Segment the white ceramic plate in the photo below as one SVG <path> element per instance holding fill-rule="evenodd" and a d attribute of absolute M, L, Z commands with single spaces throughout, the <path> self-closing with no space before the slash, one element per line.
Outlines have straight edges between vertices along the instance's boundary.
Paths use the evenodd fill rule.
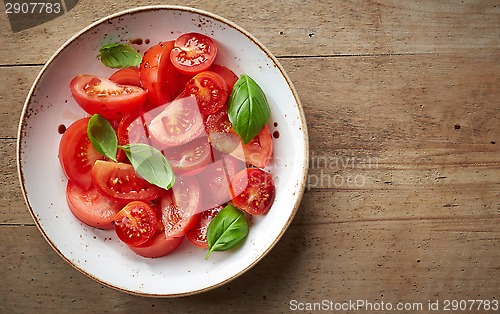
<path fill-rule="evenodd" d="M 68 41 L 52 56 L 35 81 L 26 101 L 20 122 L 18 138 L 18 165 L 21 184 L 29 210 L 43 235 L 54 249 L 69 263 L 84 274 L 103 284 L 129 293 L 153 296 L 178 296 L 202 292 L 219 286 L 237 277 L 249 269 L 270 251 L 288 227 L 297 210 L 304 190 L 308 164 L 308 141 L 304 116 L 297 94 L 283 69 L 269 51 L 250 34 L 230 21 L 210 13 L 190 8 L 173 6 L 154 6 L 134 9 L 111 15 L 87 27 Z M 146 259 L 136 255 L 117 239 L 113 231 L 103 231 L 86 226 L 77 220 L 68 209 L 65 197 L 66 179 L 58 162 L 59 125 L 69 126 L 73 121 L 86 115 L 72 99 L 69 88 L 69 81 L 77 74 L 87 73 L 107 77 L 114 71 L 103 66 L 96 58 L 99 48 L 106 43 L 138 39 L 149 39 L 150 44 L 137 46 L 142 54 L 150 45 L 167 40 L 172 40 L 185 32 L 199 32 L 210 36 L 216 40 L 218 47 L 217 63 L 226 65 L 238 75 L 246 73 L 261 85 L 273 110 L 268 126 L 272 132 L 277 130 L 281 136 L 274 140 L 274 159 L 267 168 L 274 175 L 277 192 L 275 201 L 268 215 L 254 218 L 248 237 L 243 245 L 234 250 L 212 254 L 208 261 L 204 259 L 206 251 L 196 248 L 186 240 L 177 251 L 167 256 L 155 259 Z"/>

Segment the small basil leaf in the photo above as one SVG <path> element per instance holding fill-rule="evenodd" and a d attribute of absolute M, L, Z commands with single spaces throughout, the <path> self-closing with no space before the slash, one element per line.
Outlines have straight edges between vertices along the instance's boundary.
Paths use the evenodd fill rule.
<path fill-rule="evenodd" d="M 120 43 L 114 43 L 105 45 L 100 48 L 100 54 L 96 57 L 100 58 L 101 62 L 106 66 L 110 68 L 122 68 L 134 66 L 138 66 L 142 61 L 142 56 L 132 47 L 126 44 Z"/>
<path fill-rule="evenodd" d="M 140 176 L 150 183 L 165 189 L 171 188 L 175 182 L 175 176 L 169 163 L 160 151 L 146 144 L 138 143 L 130 144 L 119 146 L 124 151 L 138 175 Z"/>
<path fill-rule="evenodd" d="M 211 221 L 207 229 L 207 239 L 209 250 L 205 258 L 208 259 L 212 252 L 219 251 L 224 251 L 233 248 L 243 241 L 247 235 L 249 230 L 248 224 L 243 213 L 238 209 L 232 205 L 228 205 L 220 211 Z"/>
<path fill-rule="evenodd" d="M 256 136 L 262 129 L 267 122 L 270 116 L 271 110 L 265 95 L 263 91 L 255 81 L 247 75 L 243 74 L 237 81 L 234 86 L 229 100 L 228 115 L 234 129 L 244 142 L 246 144 Z"/>
<path fill-rule="evenodd" d="M 88 122 L 87 129 L 87 133 L 90 140 L 95 149 L 100 153 L 111 160 L 116 162 L 117 144 L 117 137 L 115 131 L 109 122 L 102 116 L 98 114 L 94 114 Z"/>

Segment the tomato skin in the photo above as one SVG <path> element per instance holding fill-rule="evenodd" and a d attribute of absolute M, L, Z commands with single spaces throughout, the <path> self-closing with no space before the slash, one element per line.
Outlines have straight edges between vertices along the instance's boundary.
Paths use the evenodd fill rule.
<path fill-rule="evenodd" d="M 208 226 L 213 218 L 224 208 L 222 206 L 218 206 L 213 208 L 206 210 L 200 213 L 200 217 L 198 222 L 191 230 L 187 232 L 186 237 L 190 242 L 199 247 L 204 249 L 208 248 L 207 236 L 206 234 Z"/>
<path fill-rule="evenodd" d="M 173 170 L 176 174 L 193 175 L 201 172 L 209 163 L 211 159 L 211 148 L 207 137 L 200 137 L 184 145 L 173 147 L 164 151 L 165 156 L 169 162 Z"/>
<path fill-rule="evenodd" d="M 142 107 L 146 99 L 146 92 L 140 87 L 129 85 L 123 85 L 117 84 L 107 79 L 85 74 L 76 76 L 70 83 L 70 89 L 73 97 L 83 110 L 92 115 L 97 113 L 102 115 L 109 120 L 119 120 L 127 113 L 137 110 Z"/>
<path fill-rule="evenodd" d="M 89 226 L 101 229 L 113 229 L 114 227 L 113 221 L 115 216 L 121 209 L 122 205 L 109 200 L 103 196 L 93 187 L 87 190 L 83 190 L 71 181 L 68 181 L 66 192 L 66 197 L 68 205 L 72 213 L 81 221 Z"/>
<path fill-rule="evenodd" d="M 174 251 L 183 243 L 184 237 L 171 238 L 167 238 L 164 233 L 160 233 L 155 235 L 149 240 L 143 244 L 138 246 L 128 246 L 132 251 L 138 255 L 148 258 L 156 258 L 168 255 Z"/>
<path fill-rule="evenodd" d="M 191 176 L 177 176 L 174 186 L 163 195 L 161 200 L 162 216 L 162 220 L 165 230 L 165 234 L 167 238 L 178 237 L 182 237 L 197 223 L 201 206 L 201 195 L 200 186 L 196 178 Z"/>
<path fill-rule="evenodd" d="M 94 185 L 102 195 L 113 201 L 124 204 L 136 200 L 147 202 L 159 197 L 162 192 L 161 188 L 151 184 L 137 175 L 132 165 L 123 163 L 118 163 L 99 160 L 95 162 L 92 172 L 92 181 Z"/>
<path fill-rule="evenodd" d="M 68 179 L 84 190 L 88 190 L 92 185 L 92 177 L 91 173 L 93 165 L 96 160 L 103 160 L 104 156 L 102 155 L 93 147 L 87 134 L 87 126 L 90 118 L 84 118 L 76 121 L 69 126 L 63 134 L 59 144 L 59 150 L 58 157 L 63 170 Z"/>
<path fill-rule="evenodd" d="M 153 208 L 146 203 L 141 201 L 133 201 L 129 203 L 121 210 L 117 213 L 114 219 L 115 231 L 120 240 L 130 246 L 137 246 L 143 244 L 153 237 L 156 231 L 157 225 L 157 221 L 156 214 Z"/>
<path fill-rule="evenodd" d="M 204 132 L 203 119 L 199 111 L 196 99 L 192 96 L 180 96 L 167 106 L 158 107 L 148 112 L 154 117 L 148 127 L 149 132 L 154 140 L 164 147 L 172 147 L 185 144 L 200 136 Z"/>
<path fill-rule="evenodd" d="M 130 67 L 126 68 L 123 68 L 118 70 L 109 77 L 109 80 L 122 85 L 131 85 L 135 86 L 142 87 L 142 85 L 140 79 L 140 72 L 139 68 L 135 67 Z"/>
<path fill-rule="evenodd" d="M 210 37 L 197 33 L 187 33 L 178 37 L 175 42 L 175 46 L 170 53 L 170 60 L 179 72 L 188 75 L 192 75 L 207 70 L 213 63 L 217 54 L 217 47 L 214 41 Z"/>
<path fill-rule="evenodd" d="M 239 172 L 234 178 L 231 183 L 232 187 L 232 201 L 236 207 L 251 215 L 262 215 L 267 213 L 271 207 L 275 197 L 275 188 L 272 176 L 268 173 L 258 168 L 249 168 Z"/>
<path fill-rule="evenodd" d="M 189 78 L 178 72 L 172 64 L 170 60 L 170 53 L 174 46 L 174 41 L 162 42 L 149 48 L 145 53 L 140 68 L 140 80 L 142 85 L 147 91 L 147 96 L 153 108 L 166 104 L 176 98 L 182 91 Z"/>
<path fill-rule="evenodd" d="M 245 161 L 249 164 L 261 168 L 265 168 L 268 164 L 271 159 L 273 150 L 273 146 L 272 137 L 268 128 L 264 126 L 257 136 L 252 139 L 249 143 L 243 145 L 243 150 Z"/>
<path fill-rule="evenodd" d="M 223 78 L 226 83 L 228 87 L 229 94 L 230 94 L 235 84 L 238 79 L 238 77 L 233 71 L 226 67 L 222 65 L 216 64 L 212 64 L 209 70 L 218 74 Z"/>
<path fill-rule="evenodd" d="M 187 82 L 185 89 L 185 94 L 194 96 L 196 98 L 201 114 L 206 115 L 213 114 L 223 108 L 227 101 L 229 96 L 227 84 L 223 78 L 217 73 L 209 71 L 205 71 L 195 75 L 192 79 Z"/>

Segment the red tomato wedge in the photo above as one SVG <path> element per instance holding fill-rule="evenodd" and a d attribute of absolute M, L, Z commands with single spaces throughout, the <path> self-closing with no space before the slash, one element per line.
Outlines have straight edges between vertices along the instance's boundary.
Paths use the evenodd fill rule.
<path fill-rule="evenodd" d="M 269 210 L 275 198 L 275 188 L 273 178 L 269 173 L 257 168 L 249 168 L 239 172 L 232 181 L 232 201 L 236 207 L 252 215 L 259 215 L 266 214 Z"/>
<path fill-rule="evenodd" d="M 208 71 L 204 71 L 196 75 L 190 80 L 187 83 L 185 89 L 185 94 L 194 96 L 196 98 L 200 111 L 204 115 L 212 114 L 220 110 L 226 103 L 229 96 L 227 84 L 223 78 L 217 73 Z"/>
<path fill-rule="evenodd" d="M 245 168 L 245 163 L 235 158 L 226 155 L 219 158 L 212 163 L 208 165 L 206 169 L 197 176 L 202 189 L 202 209 L 209 209 L 225 203 L 231 200 L 230 183 L 236 174 Z"/>
<path fill-rule="evenodd" d="M 148 114 L 140 112 L 135 112 L 128 114 L 120 120 L 117 130 L 117 135 L 118 141 L 120 145 L 125 145 L 131 143 L 142 143 L 146 144 L 151 145 L 151 140 L 147 126 L 151 122 L 152 118 Z"/>
<path fill-rule="evenodd" d="M 248 143 L 244 145 L 240 138 L 235 132 L 233 128 L 226 112 L 220 112 L 208 116 L 205 122 L 205 128 L 212 146 L 223 153 L 228 154 L 246 162 L 247 164 L 261 168 L 265 168 L 271 160 L 273 149 L 272 137 L 268 128 L 264 126 L 257 136 Z"/>
<path fill-rule="evenodd" d="M 94 165 L 92 172 L 92 179 L 94 186 L 98 189 L 101 194 L 109 199 L 119 203 L 127 203 L 134 200 L 138 200 L 147 202 L 160 196 L 162 189 L 159 187 L 151 184 L 137 175 L 132 165 L 123 163 L 118 163 L 98 160 Z"/>
<path fill-rule="evenodd" d="M 217 47 L 214 41 L 210 38 L 202 34 L 196 33 L 187 33 L 178 37 L 175 42 L 175 46 L 170 53 L 170 58 L 172 63 L 180 72 L 188 75 L 192 75 L 206 70 L 211 66 L 217 54 Z"/>
<path fill-rule="evenodd" d="M 129 68 L 124 68 L 119 70 L 112 74 L 109 78 L 109 80 L 122 85 L 131 85 L 141 87 L 140 75 L 140 71 L 139 68 L 133 67 L 127 67 Z"/>
<path fill-rule="evenodd" d="M 197 222 L 201 206 L 201 195 L 200 186 L 196 178 L 191 176 L 187 177 L 177 175 L 175 185 L 163 195 L 161 204 L 162 212 L 162 220 L 165 230 L 165 234 L 167 238 L 177 237 L 181 237 L 185 235 L 187 231 L 191 229 Z"/>
<path fill-rule="evenodd" d="M 149 240 L 143 244 L 138 246 L 129 246 L 130 249 L 135 253 L 143 257 L 150 258 L 155 258 L 165 256 L 171 253 L 179 247 L 183 241 L 185 237 L 169 238 L 166 237 L 165 233 L 160 233 L 155 235 Z"/>
<path fill-rule="evenodd" d="M 87 125 L 90 118 L 83 118 L 70 125 L 63 134 L 59 146 L 59 161 L 68 179 L 81 188 L 87 190 L 91 188 L 92 184 L 92 168 L 96 160 L 104 159 L 104 156 L 102 155 L 93 147 L 87 134 Z"/>
<path fill-rule="evenodd" d="M 123 206 L 106 198 L 99 193 L 96 188 L 92 187 L 87 190 L 83 190 L 71 181 L 67 183 L 66 196 L 68 205 L 72 213 L 81 221 L 89 226 L 101 229 L 111 229 L 115 227 L 113 223 L 115 215 L 121 210 Z"/>
<path fill-rule="evenodd" d="M 143 56 L 143 60 L 140 66 L 140 78 L 143 88 L 147 90 L 147 96 L 152 106 L 155 107 L 160 106 L 169 102 L 176 98 L 180 94 L 184 88 L 185 84 L 189 79 L 177 71 L 170 61 L 170 53 L 174 46 L 174 41 L 170 41 L 166 42 L 162 42 L 148 49 Z"/>
<path fill-rule="evenodd" d="M 190 242 L 199 247 L 204 249 L 208 248 L 207 235 L 206 236 L 208 226 L 213 218 L 224 208 L 222 206 L 218 206 L 213 208 L 206 210 L 201 213 L 197 224 L 191 230 L 187 232 L 186 236 Z"/>
<path fill-rule="evenodd" d="M 202 171 L 209 163 L 211 159 L 211 149 L 207 137 L 201 137 L 183 145 L 164 150 L 164 153 L 172 168 L 176 174 L 194 175 Z"/>
<path fill-rule="evenodd" d="M 100 114 L 109 120 L 118 120 L 128 113 L 137 110 L 142 107 L 146 99 L 146 93 L 142 88 L 135 86 L 118 84 L 107 79 L 89 75 L 77 75 L 70 83 L 70 89 L 73 97 L 80 107 L 90 114 Z"/>
<path fill-rule="evenodd" d="M 143 244 L 153 237 L 156 231 L 157 225 L 157 221 L 156 214 L 153 208 L 146 203 L 141 201 L 132 201 L 126 205 L 123 209 L 116 214 L 114 221 L 115 227 L 115 231 L 120 240 L 130 246 L 137 246 Z"/>
<path fill-rule="evenodd" d="M 223 65 L 213 64 L 212 65 L 209 69 L 209 71 L 214 72 L 220 75 L 225 81 L 228 87 L 229 94 L 230 94 L 235 84 L 238 79 L 238 77 L 233 71 Z"/>
<path fill-rule="evenodd" d="M 165 147 L 171 147 L 185 144 L 200 136 L 204 132 L 203 124 L 203 120 L 198 108 L 196 100 L 192 95 L 185 97 L 180 97 L 176 99 L 171 103 L 166 106 L 156 108 L 148 113 L 154 116 L 148 128 L 151 135 L 158 142 Z"/>

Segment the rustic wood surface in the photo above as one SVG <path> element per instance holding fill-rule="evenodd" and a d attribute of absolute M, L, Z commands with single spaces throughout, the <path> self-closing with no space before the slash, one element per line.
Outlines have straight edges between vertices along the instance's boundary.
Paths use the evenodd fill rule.
<path fill-rule="evenodd" d="M 277 56 L 298 90 L 308 122 L 311 154 L 309 184 L 296 217 L 281 241 L 259 264 L 242 276 L 220 288 L 198 295 L 176 299 L 155 299 L 132 296 L 100 285 L 75 270 L 52 250 L 36 227 L 24 203 L 17 178 L 15 146 L 19 116 L 28 90 L 42 66 L 56 49 L 76 32 L 90 23 L 111 13 L 143 4 L 157 4 L 161 1 L 112 1 L 82 0 L 75 8 L 57 19 L 18 33 L 12 33 L 6 14 L 1 15 L 0 84 L 0 160 L 3 164 L 0 185 L 0 222 L 1 260 L 0 313 L 64 313 L 75 311 L 88 313 L 209 312 L 220 313 L 224 311 L 266 313 L 289 312 L 291 299 L 306 302 L 365 300 L 372 302 L 422 302 L 425 310 L 430 301 L 479 299 L 500 300 L 500 3 L 496 1 L 323 1 L 256 0 L 252 1 L 165 1 L 160 4 L 186 5 L 213 12 L 234 21 L 257 37 Z"/>

